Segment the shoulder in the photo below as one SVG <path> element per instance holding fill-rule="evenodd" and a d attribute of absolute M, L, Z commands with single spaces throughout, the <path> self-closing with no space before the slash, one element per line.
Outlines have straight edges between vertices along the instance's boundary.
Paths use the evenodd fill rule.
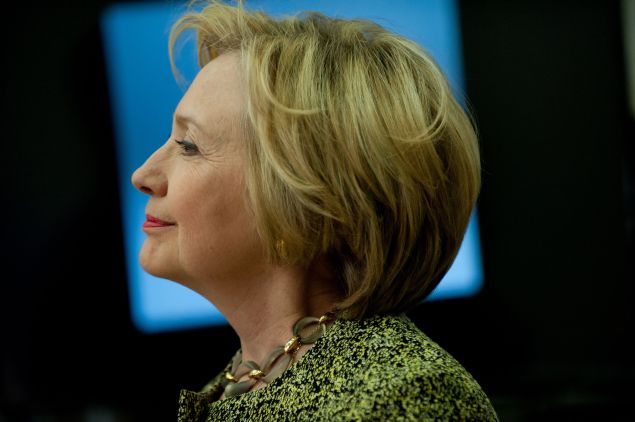
<path fill-rule="evenodd" d="M 348 419 L 367 419 L 396 420 L 400 418 L 466 420 L 497 420 L 496 415 L 486 395 L 471 375 L 448 353 L 430 339 L 404 315 L 374 317 L 360 321 L 341 321 L 330 336 L 318 360 L 328 372 L 334 393 L 329 395 L 333 399 L 321 410 Z"/>

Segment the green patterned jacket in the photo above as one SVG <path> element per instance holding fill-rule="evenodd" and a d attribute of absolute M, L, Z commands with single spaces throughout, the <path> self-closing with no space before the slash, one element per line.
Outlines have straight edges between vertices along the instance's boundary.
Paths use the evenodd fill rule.
<path fill-rule="evenodd" d="M 497 416 L 489 400 L 475 380 L 456 360 L 419 330 L 409 318 L 403 314 L 398 316 L 378 316 L 358 321 L 337 320 L 300 360 L 266 387 L 235 397 L 217 400 L 223 390 L 221 383 L 225 370 L 216 376 L 200 393 L 182 390 L 179 402 L 178 422 L 219 421 L 450 421 L 498 421 Z"/>

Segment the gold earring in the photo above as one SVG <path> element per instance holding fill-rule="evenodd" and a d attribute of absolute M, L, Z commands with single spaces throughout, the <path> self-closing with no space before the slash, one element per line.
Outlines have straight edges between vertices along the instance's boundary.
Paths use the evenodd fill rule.
<path fill-rule="evenodd" d="M 277 239 L 275 244 L 275 248 L 280 258 L 285 259 L 287 258 L 287 251 L 285 241 L 281 239 Z"/>

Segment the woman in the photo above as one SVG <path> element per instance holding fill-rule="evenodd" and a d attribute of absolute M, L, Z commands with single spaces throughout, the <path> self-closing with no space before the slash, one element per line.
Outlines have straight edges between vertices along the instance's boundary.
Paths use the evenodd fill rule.
<path fill-rule="evenodd" d="M 467 115 L 456 102 L 441 71 L 419 46 L 371 22 L 330 19 L 318 13 L 281 20 L 213 0 L 203 10 L 186 14 L 173 27 L 170 39 L 170 59 L 176 39 L 187 29 L 197 30 L 201 70 L 175 110 L 171 137 L 133 175 L 133 185 L 150 196 L 144 230 L 148 235 L 140 253 L 140 262 L 147 272 L 182 283 L 212 301 L 239 336 L 241 348 L 224 370 L 199 392 L 182 391 L 179 405 L 179 421 L 218 420 L 392 420 L 443 419 L 496 420 L 496 415 L 483 391 L 463 367 L 421 332 L 403 313 L 417 304 L 438 284 L 457 254 L 480 187 L 480 160 L 475 132 Z"/>

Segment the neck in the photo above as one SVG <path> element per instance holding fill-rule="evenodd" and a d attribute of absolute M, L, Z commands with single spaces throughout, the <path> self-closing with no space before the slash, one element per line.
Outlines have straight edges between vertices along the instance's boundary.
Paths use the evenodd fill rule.
<path fill-rule="evenodd" d="M 272 267 L 258 273 L 256 277 L 250 277 L 225 284 L 222 289 L 216 288 L 205 295 L 226 318 L 240 339 L 243 361 L 251 360 L 260 364 L 275 347 L 283 345 L 291 338 L 293 325 L 301 318 L 307 316 L 319 317 L 332 309 L 339 298 L 337 285 L 322 263 L 315 263 L 308 268 L 286 267 Z"/>

